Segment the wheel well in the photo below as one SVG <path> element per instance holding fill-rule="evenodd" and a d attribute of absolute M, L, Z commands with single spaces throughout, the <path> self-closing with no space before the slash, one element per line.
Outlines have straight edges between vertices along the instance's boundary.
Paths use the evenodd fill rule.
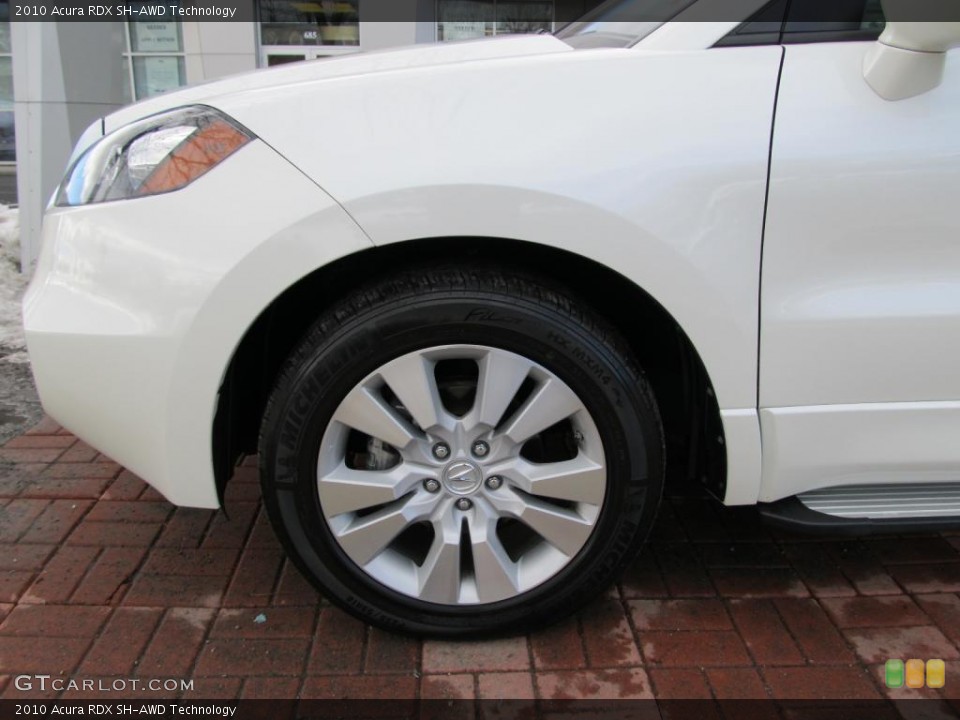
<path fill-rule="evenodd" d="M 217 486 L 222 504 L 225 487 L 240 456 L 257 452 L 260 419 L 281 366 L 324 308 L 357 287 L 390 273 L 400 266 L 444 262 L 484 263 L 489 257 L 508 258 L 510 264 L 559 283 L 587 302 L 622 333 L 652 385 L 660 410 L 666 437 L 668 483 L 699 480 L 714 494 L 722 499 L 726 488 L 726 458 L 720 414 L 707 373 L 691 342 L 669 313 L 645 292 L 617 272 L 581 256 L 528 242 L 482 238 L 445 238 L 414 241 L 375 248 L 351 255 L 309 274 L 289 288 L 264 310 L 246 333 L 232 359 L 220 391 L 213 431 L 213 454 Z"/>

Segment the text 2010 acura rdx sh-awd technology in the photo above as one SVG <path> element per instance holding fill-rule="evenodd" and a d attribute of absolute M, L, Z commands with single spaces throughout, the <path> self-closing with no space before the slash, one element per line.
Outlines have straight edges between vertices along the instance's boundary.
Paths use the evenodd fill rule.
<path fill-rule="evenodd" d="M 698 477 L 723 504 L 757 504 L 775 522 L 853 531 L 943 525 L 960 518 L 960 68 L 960 23 L 903 22 L 873 0 L 831 2 L 842 23 L 797 20 L 811 0 L 746 3 L 742 18 L 689 23 L 711 0 L 682 2 L 672 22 L 622 22 L 622 13 L 660 0 L 615 1 L 559 33 L 406 49 L 272 69 L 154 98 L 107 116 L 84 134 L 45 219 L 43 251 L 24 305 L 27 337 L 40 394 L 48 414 L 182 505 L 215 509 L 239 456 L 259 452 L 264 503 L 286 550 L 330 599 L 370 622 L 414 632 L 463 635 L 510 631 L 554 620 L 590 600 L 631 561 L 651 527 L 667 477 Z"/>

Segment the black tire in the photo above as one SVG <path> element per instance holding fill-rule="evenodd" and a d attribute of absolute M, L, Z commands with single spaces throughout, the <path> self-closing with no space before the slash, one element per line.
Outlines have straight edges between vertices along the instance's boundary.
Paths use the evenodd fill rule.
<path fill-rule="evenodd" d="M 277 381 L 265 411 L 260 438 L 260 464 L 264 502 L 275 531 L 295 564 L 331 601 L 368 623 L 408 633 L 461 637 L 511 633 L 549 624 L 575 611 L 608 586 L 636 556 L 651 527 L 662 492 L 664 473 L 663 433 L 653 392 L 616 332 L 598 316 L 547 282 L 503 270 L 442 268 L 404 271 L 356 292 L 324 312 L 292 354 Z M 334 412 L 345 395 L 373 371 L 400 355 L 423 348 L 454 344 L 474 344 L 503 349 L 530 358 L 563 380 L 584 403 L 600 434 L 606 459 L 607 489 L 594 529 L 579 554 L 560 572 L 531 590 L 513 598 L 487 604 L 453 605 L 430 603 L 397 592 L 371 578 L 346 555 L 328 527 L 319 500 L 316 475 L 320 440 Z"/>

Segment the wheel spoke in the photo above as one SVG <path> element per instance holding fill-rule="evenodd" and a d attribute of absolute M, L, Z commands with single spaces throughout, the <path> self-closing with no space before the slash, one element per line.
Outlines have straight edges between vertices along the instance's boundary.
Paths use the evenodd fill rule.
<path fill-rule="evenodd" d="M 416 438 L 415 432 L 404 419 L 377 394 L 365 386 L 358 386 L 348 394 L 337 410 L 333 419 L 356 430 L 386 442 L 396 448 L 402 449 Z"/>
<path fill-rule="evenodd" d="M 435 364 L 420 354 L 411 354 L 398 359 L 381 370 L 381 376 L 420 427 L 425 430 L 440 424 L 442 416 L 446 414 L 439 395 L 434 374 Z"/>
<path fill-rule="evenodd" d="M 479 602 L 490 602 L 513 596 L 517 593 L 519 585 L 517 565 L 511 560 L 495 532 L 495 521 L 487 524 L 482 532 L 477 532 L 476 525 L 471 528 L 472 555 Z"/>
<path fill-rule="evenodd" d="M 549 378 L 538 387 L 532 395 L 509 421 L 508 425 L 503 431 L 513 442 L 520 444 L 557 423 L 569 417 L 582 408 L 582 404 L 570 388 L 557 378 Z"/>
<path fill-rule="evenodd" d="M 355 511 L 391 502 L 406 494 L 417 485 L 425 475 L 424 469 L 410 463 L 402 463 L 387 471 L 374 471 L 351 469 L 342 463 L 336 469 L 320 478 L 318 489 L 325 517 L 333 517 L 342 513 Z"/>
<path fill-rule="evenodd" d="M 502 418 L 507 408 L 532 368 L 532 363 L 523 357 L 507 352 L 491 350 L 479 362 L 479 372 L 475 405 L 470 417 L 473 425 L 480 423 L 495 427 Z"/>
<path fill-rule="evenodd" d="M 509 464 L 497 467 L 492 469 L 526 492 L 534 495 L 562 500 L 600 505 L 605 495 L 606 483 L 606 469 L 581 453 L 575 458 L 565 461 L 550 463 L 532 463 L 520 458 L 511 460 Z"/>
<path fill-rule="evenodd" d="M 569 510 L 529 501 L 528 508 L 519 518 L 555 547 L 571 557 L 583 546 L 592 531 L 592 524 L 585 521 L 574 512 Z"/>
<path fill-rule="evenodd" d="M 568 556 L 574 555 L 583 545 L 592 531 L 593 524 L 583 518 L 574 511 L 556 506 L 546 501 L 516 492 L 511 492 L 508 497 L 497 499 L 493 504 L 503 515 L 513 517 L 522 522 L 535 531 L 545 540 Z"/>
<path fill-rule="evenodd" d="M 386 507 L 368 516 L 357 518 L 338 534 L 337 538 L 341 545 L 351 558 L 361 566 L 365 565 L 378 555 L 405 529 L 411 524 L 425 518 L 436 502 L 434 497 L 419 499 L 415 496 Z"/>
<path fill-rule="evenodd" d="M 434 541 L 418 573 L 419 598 L 427 601 L 450 604 L 458 602 L 461 583 L 460 554 L 461 529 L 449 514 L 440 521 L 434 522 L 435 536 Z"/>

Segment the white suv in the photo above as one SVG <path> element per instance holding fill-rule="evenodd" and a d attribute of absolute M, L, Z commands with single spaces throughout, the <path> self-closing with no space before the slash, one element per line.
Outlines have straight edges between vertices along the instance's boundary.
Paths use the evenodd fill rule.
<path fill-rule="evenodd" d="M 868 0 L 746 0 L 738 18 L 711 18 L 711 1 L 614 0 L 560 33 L 406 49 L 272 69 L 150 99 L 106 117 L 85 133 L 44 223 L 44 249 L 24 306 L 27 337 L 43 405 L 54 419 L 138 474 L 176 504 L 216 509 L 239 456 L 259 452 L 265 506 L 287 551 L 329 598 L 369 622 L 414 632 L 469 636 L 525 628 L 571 613 L 617 577 L 638 550 L 652 523 L 666 482 L 693 476 L 727 505 L 757 504 L 779 522 L 851 531 L 960 521 L 960 92 L 959 22 L 918 23 L 883 14 Z M 630 20 L 631 9 L 684 8 L 669 23 Z M 816 16 L 819 4 L 833 7 L 830 22 Z"/>

